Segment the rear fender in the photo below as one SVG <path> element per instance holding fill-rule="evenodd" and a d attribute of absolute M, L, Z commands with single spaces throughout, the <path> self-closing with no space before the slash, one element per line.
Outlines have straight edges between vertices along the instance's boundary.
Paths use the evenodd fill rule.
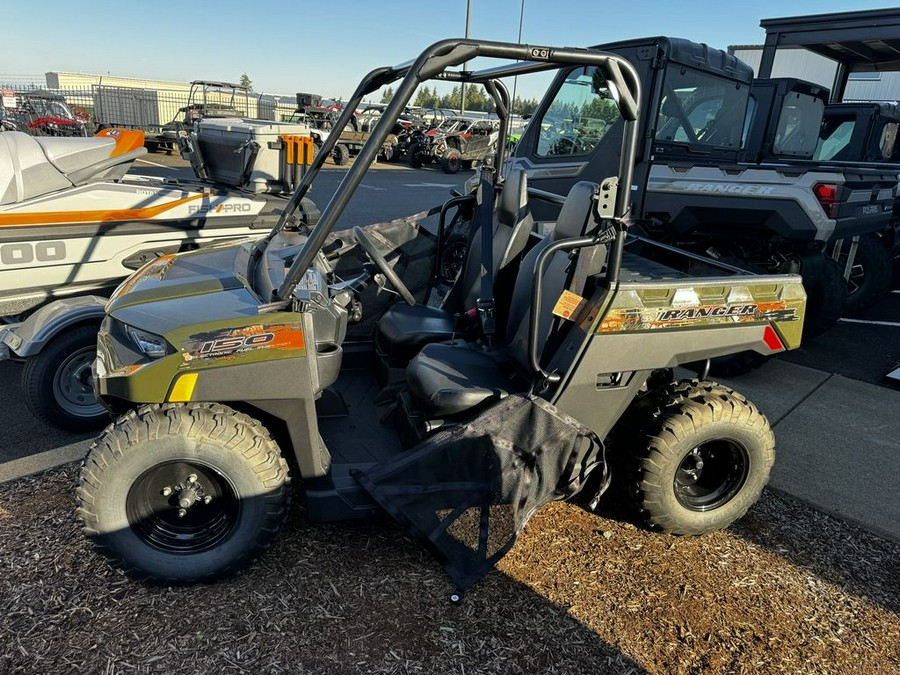
<path fill-rule="evenodd" d="M 2 342 L 15 356 L 24 358 L 33 356 L 41 351 L 46 344 L 64 330 L 78 324 L 94 322 L 99 326 L 105 314 L 106 298 L 91 295 L 57 300 L 42 307 L 21 323 L 9 326 L 2 332 Z"/>

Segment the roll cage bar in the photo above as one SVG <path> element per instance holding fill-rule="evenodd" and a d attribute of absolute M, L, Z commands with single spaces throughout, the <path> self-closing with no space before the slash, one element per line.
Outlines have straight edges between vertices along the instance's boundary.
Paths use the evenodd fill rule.
<path fill-rule="evenodd" d="M 632 179 L 638 136 L 639 103 L 641 99 L 640 82 L 633 66 L 621 56 L 593 49 L 538 47 L 521 44 L 465 39 L 447 39 L 431 45 L 412 62 L 374 69 L 362 80 L 342 111 L 334 127 L 291 197 L 273 231 L 255 248 L 255 255 L 260 256 L 271 239 L 289 222 L 325 161 L 331 153 L 364 97 L 393 82 L 403 78 L 382 116 L 382 123 L 377 125 L 330 200 L 274 295 L 273 301 L 288 301 L 297 284 L 304 276 L 380 150 L 391 129 L 421 83 L 433 79 L 482 84 L 494 100 L 501 123 L 501 138 L 505 138 L 509 124 L 510 101 L 507 89 L 499 80 L 506 77 L 555 69 L 565 66 L 599 66 L 625 122 L 618 177 L 621 188 L 617 192 L 612 219 L 622 225 L 617 247 L 624 243 L 624 220 L 630 205 Z M 478 57 L 508 59 L 518 62 L 480 71 L 451 71 L 447 69 L 470 61 Z M 498 143 L 497 167 L 501 166 L 505 143 Z"/>

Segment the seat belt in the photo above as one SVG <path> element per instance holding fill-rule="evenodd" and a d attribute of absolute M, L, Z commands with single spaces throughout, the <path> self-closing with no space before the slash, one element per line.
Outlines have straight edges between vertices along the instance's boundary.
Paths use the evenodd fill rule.
<path fill-rule="evenodd" d="M 488 166 L 482 166 L 480 187 L 476 197 L 477 208 L 481 222 L 482 232 L 481 289 L 476 305 L 482 331 L 488 347 L 492 346 L 496 325 L 495 313 L 493 267 L 494 207 L 494 178 L 495 168 Z"/>

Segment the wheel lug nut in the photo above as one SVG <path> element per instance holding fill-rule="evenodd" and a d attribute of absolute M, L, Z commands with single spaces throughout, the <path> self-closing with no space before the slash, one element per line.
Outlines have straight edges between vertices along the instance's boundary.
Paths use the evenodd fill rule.
<path fill-rule="evenodd" d="M 188 481 L 192 483 L 197 481 L 197 475 L 195 474 L 190 474 L 188 477 Z"/>
<path fill-rule="evenodd" d="M 180 517 L 185 517 L 187 513 L 186 509 L 182 508 L 181 507 L 178 511 L 179 518 Z"/>
<path fill-rule="evenodd" d="M 203 499 L 204 504 L 208 504 L 212 501 L 212 497 L 207 495 Z"/>
<path fill-rule="evenodd" d="M 171 495 L 172 493 L 172 488 L 168 486 L 167 486 L 162 489 L 162 495 L 167 497 Z"/>

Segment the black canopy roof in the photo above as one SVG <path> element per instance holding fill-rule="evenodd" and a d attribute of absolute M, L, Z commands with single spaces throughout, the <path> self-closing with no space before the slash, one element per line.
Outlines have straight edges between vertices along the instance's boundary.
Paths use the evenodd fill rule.
<path fill-rule="evenodd" d="M 776 49 L 801 47 L 837 62 L 838 66 L 832 98 L 839 100 L 843 93 L 849 72 L 890 70 L 900 70 L 900 8 L 893 8 L 792 17 L 765 19 L 759 23 L 766 32 L 766 39 L 759 71 L 757 76 L 763 78 L 771 77 Z"/>

